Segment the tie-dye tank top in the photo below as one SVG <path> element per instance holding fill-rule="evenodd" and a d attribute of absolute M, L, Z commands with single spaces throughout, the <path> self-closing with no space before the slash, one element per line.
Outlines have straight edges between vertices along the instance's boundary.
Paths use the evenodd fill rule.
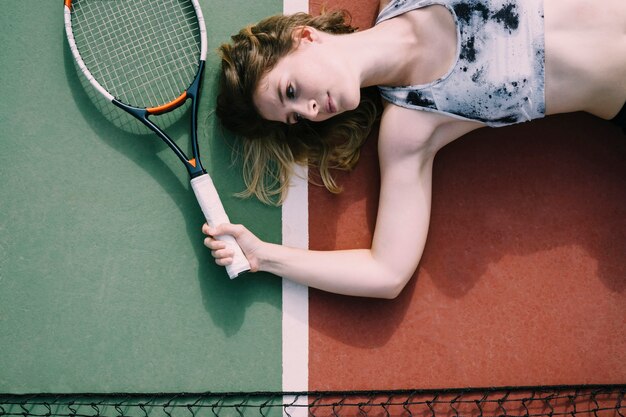
<path fill-rule="evenodd" d="M 544 80 L 544 51 L 543 0 L 392 0 L 378 15 L 376 24 L 416 9 L 436 4 L 445 6 L 452 14 L 457 30 L 457 57 L 455 63 L 444 76 L 427 84 L 397 87 L 379 86 L 383 98 L 396 105 L 408 108 L 442 113 L 457 119 L 479 121 L 491 126 L 504 126 L 543 117 L 545 113 Z"/>

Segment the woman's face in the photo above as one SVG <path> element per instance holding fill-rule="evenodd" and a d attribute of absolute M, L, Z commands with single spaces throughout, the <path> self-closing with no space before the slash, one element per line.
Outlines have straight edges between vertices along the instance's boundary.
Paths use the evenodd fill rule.
<path fill-rule="evenodd" d="M 295 50 L 279 60 L 273 69 L 262 78 L 253 96 L 254 103 L 262 117 L 269 120 L 292 124 L 304 119 L 316 122 L 326 120 L 342 112 L 355 109 L 359 105 L 360 95 L 359 81 L 350 72 L 346 63 L 346 57 L 338 57 L 332 47 L 332 35 L 323 34 L 311 28 L 306 27 L 297 31 L 301 38 Z"/>

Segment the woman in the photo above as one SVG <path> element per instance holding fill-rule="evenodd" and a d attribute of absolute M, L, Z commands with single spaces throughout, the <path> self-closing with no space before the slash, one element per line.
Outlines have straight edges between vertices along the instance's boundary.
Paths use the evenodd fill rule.
<path fill-rule="evenodd" d="M 205 242 L 220 266 L 231 262 L 231 254 L 215 236 L 230 234 L 236 238 L 250 262 L 253 271 L 264 270 L 322 290 L 349 295 L 395 298 L 415 272 L 424 247 L 429 223 L 433 158 L 439 149 L 470 131 L 486 126 L 498 127 L 565 112 L 585 111 L 608 120 L 623 120 L 626 97 L 626 4 L 621 0 L 606 0 L 600 8 L 593 0 L 393 0 L 382 3 L 376 27 L 360 32 L 353 32 L 338 13 L 315 18 L 304 15 L 270 18 L 233 36 L 233 45 L 222 46 L 223 64 L 222 90 L 218 102 L 218 113 L 224 125 L 245 138 L 244 153 L 248 191 L 265 201 L 285 195 L 290 163 L 308 161 L 318 165 L 321 179 L 329 190 L 338 191 L 328 171 L 332 167 L 350 169 L 358 158 L 358 149 L 374 120 L 377 107 L 368 87 L 379 86 L 383 100 L 378 149 L 381 174 L 380 200 L 371 249 L 320 252 L 299 250 L 262 242 L 242 226 L 226 224 L 211 228 L 204 226 Z M 270 165 L 277 164 L 279 181 L 268 175 Z"/>

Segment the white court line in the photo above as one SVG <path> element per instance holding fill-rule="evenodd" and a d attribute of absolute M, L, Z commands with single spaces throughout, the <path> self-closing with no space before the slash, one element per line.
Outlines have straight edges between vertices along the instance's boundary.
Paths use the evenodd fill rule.
<path fill-rule="evenodd" d="M 308 288 L 283 278 L 282 285 L 282 385 L 283 391 L 308 391 L 308 333 L 309 329 L 308 320 Z M 287 199 L 282 207 L 282 226 L 283 244 L 293 247 L 308 248 L 308 187 L 307 176 L 308 172 L 306 167 L 298 167 L 296 174 L 291 182 Z M 308 412 L 306 406 L 308 402 L 308 397 L 294 398 L 286 395 L 282 400 L 287 404 L 292 404 L 297 407 L 289 407 L 284 410 L 284 416 L 289 415 L 293 417 L 307 416 Z"/>
<path fill-rule="evenodd" d="M 282 286 L 282 391 L 307 391 L 308 387 L 309 327 L 308 315 L 309 309 L 308 288 L 283 278 Z M 282 209 L 282 240 L 284 245 L 300 248 L 308 249 L 308 168 L 298 166 L 292 179 L 287 197 Z M 283 416 L 304 417 L 308 416 L 308 397 L 295 398 L 291 396 L 283 396 L 284 403 L 294 405 L 283 410 Z M 283 0 L 283 13 L 288 14 L 299 12 L 309 12 L 308 0 Z"/>

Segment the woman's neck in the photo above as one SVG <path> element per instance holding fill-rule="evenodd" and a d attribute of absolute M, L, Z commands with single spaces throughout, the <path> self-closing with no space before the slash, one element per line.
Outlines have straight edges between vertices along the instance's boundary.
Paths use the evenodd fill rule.
<path fill-rule="evenodd" d="M 361 87 L 366 87 L 378 85 L 397 85 L 404 84 L 410 76 L 411 70 L 420 65 L 420 58 L 417 35 L 404 25 L 383 23 L 366 30 L 346 35 L 337 35 L 333 41 L 333 47 L 337 48 L 337 53 L 346 58 L 346 60 L 359 77 Z"/>
<path fill-rule="evenodd" d="M 346 35 L 337 35 L 336 53 L 346 57 L 346 61 L 359 78 L 361 87 L 376 85 L 396 86 L 422 84 L 435 80 L 446 74 L 454 63 L 457 55 L 457 34 L 456 25 L 450 11 L 443 6 L 437 5 L 431 7 L 423 8 L 383 22 L 367 30 Z"/>

